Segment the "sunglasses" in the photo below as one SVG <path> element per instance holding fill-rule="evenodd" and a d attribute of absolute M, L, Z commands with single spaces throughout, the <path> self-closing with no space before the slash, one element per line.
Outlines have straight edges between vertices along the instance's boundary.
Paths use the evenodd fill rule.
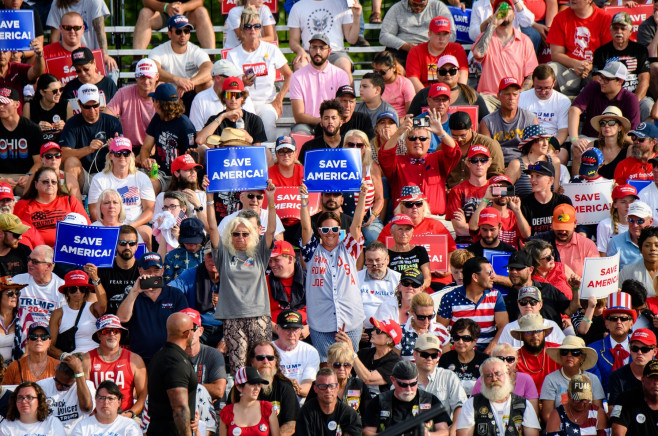
<path fill-rule="evenodd" d="M 408 280 L 404 280 L 400 282 L 401 285 L 405 287 L 411 287 L 415 289 L 419 288 L 423 285 L 422 284 L 418 284 L 414 282 Z"/>
<path fill-rule="evenodd" d="M 426 136 L 410 136 L 408 137 L 409 141 L 414 142 L 417 140 L 424 142 L 428 140 L 430 138 Z"/>
<path fill-rule="evenodd" d="M 539 302 L 535 300 L 521 300 L 523 301 L 518 301 L 518 304 L 523 307 L 527 306 L 528 304 L 533 307 L 535 307 Z"/>
<path fill-rule="evenodd" d="M 426 359 L 430 359 L 435 360 L 439 358 L 439 352 L 433 353 L 426 352 L 422 351 L 420 351 L 419 354 L 422 358 Z"/>
<path fill-rule="evenodd" d="M 489 161 L 489 158 L 485 157 L 481 158 L 471 158 L 467 160 L 470 162 L 470 163 L 475 165 L 479 163 L 483 164 Z"/>
<path fill-rule="evenodd" d="M 339 369 L 342 367 L 344 368 L 348 368 L 352 367 L 352 364 L 347 362 L 342 363 L 338 362 L 333 362 L 332 365 L 334 368 Z"/>
<path fill-rule="evenodd" d="M 642 347 L 634 345 L 631 345 L 629 350 L 635 353 L 640 352 L 644 354 L 648 353 L 654 349 L 656 347 L 650 347 L 646 346 Z"/>
<path fill-rule="evenodd" d="M 632 321 L 632 317 L 628 316 L 608 316 L 607 319 L 608 321 L 615 322 L 615 323 L 619 321 L 625 322 Z"/>
<path fill-rule="evenodd" d="M 62 29 L 66 31 L 70 31 L 73 30 L 77 32 L 78 31 L 82 30 L 83 26 L 79 25 L 61 25 Z"/>
<path fill-rule="evenodd" d="M 11 297 L 10 298 L 15 296 L 18 297 L 20 296 L 20 291 L 16 290 L 10 290 L 6 292 L 7 297 Z"/>
<path fill-rule="evenodd" d="M 280 154 L 284 155 L 293 154 L 294 152 L 293 150 L 287 149 L 281 149 L 276 151 L 276 154 Z"/>
<path fill-rule="evenodd" d="M 54 154 L 45 154 L 42 156 L 46 159 L 53 159 L 57 158 L 57 159 L 61 158 L 61 153 L 56 153 Z"/>
<path fill-rule="evenodd" d="M 53 379 L 56 385 L 61 386 L 59 387 L 64 388 L 61 390 L 68 390 L 72 387 L 75 382 L 73 382 L 69 384 L 65 384 L 60 381 L 55 377 L 53 377 Z"/>
<path fill-rule="evenodd" d="M 543 260 L 549 262 L 553 260 L 553 256 L 551 255 L 549 255 L 543 258 L 540 258 L 540 260 Z"/>
<path fill-rule="evenodd" d="M 239 237 L 246 238 L 250 236 L 250 233 L 248 232 L 232 232 L 232 236 L 235 237 Z"/>
<path fill-rule="evenodd" d="M 628 216 L 627 221 L 632 224 L 636 224 L 640 225 L 644 224 L 646 220 L 641 218 L 635 218 L 629 217 Z"/>
<path fill-rule="evenodd" d="M 39 339 L 43 341 L 49 340 L 50 339 L 50 335 L 46 333 L 47 334 L 30 334 L 28 335 L 28 339 L 32 341 L 36 341 Z"/>
<path fill-rule="evenodd" d="M 51 262 L 44 261 L 40 261 L 32 258 L 30 257 L 28 257 L 27 261 L 33 263 L 34 265 L 45 264 L 50 264 Z"/>
<path fill-rule="evenodd" d="M 224 94 L 225 99 L 229 100 L 233 98 L 238 99 L 242 97 L 242 92 L 228 91 L 227 90 Z"/>
<path fill-rule="evenodd" d="M 91 109 L 95 109 L 100 107 L 100 104 L 98 103 L 89 105 L 81 104 L 80 103 L 81 108 L 89 110 Z"/>
<path fill-rule="evenodd" d="M 514 363 L 516 361 L 516 357 L 514 356 L 494 356 L 499 359 L 501 359 L 500 360 L 510 364 Z"/>
<path fill-rule="evenodd" d="M 402 388 L 414 387 L 417 386 L 418 382 L 417 380 L 412 382 L 406 383 L 407 382 L 402 382 L 396 379 L 397 384 Z"/>
<path fill-rule="evenodd" d="M 383 70 L 373 69 L 373 73 L 374 72 L 382 76 L 384 76 L 392 69 Z"/>
<path fill-rule="evenodd" d="M 57 185 L 57 180 L 40 180 L 39 182 L 45 185 Z"/>
<path fill-rule="evenodd" d="M 55 96 L 55 94 L 59 94 L 63 92 L 63 88 L 55 88 L 57 89 L 47 90 L 43 90 L 47 92 L 52 92 Z"/>
<path fill-rule="evenodd" d="M 574 349 L 564 349 L 560 350 L 560 356 L 564 357 L 569 355 L 570 354 L 574 357 L 580 357 L 583 353 L 583 351 L 582 350 Z"/>
<path fill-rule="evenodd" d="M 383 334 L 387 334 L 388 333 L 378 328 L 375 328 L 374 330 L 374 334 L 375 333 L 379 335 Z"/>
<path fill-rule="evenodd" d="M 464 342 L 471 342 L 474 340 L 472 335 L 453 335 L 452 338 L 453 338 L 453 342 L 457 342 L 461 340 Z"/>
<path fill-rule="evenodd" d="M 275 356 L 273 355 L 255 355 L 254 357 L 257 361 L 261 362 L 267 360 L 271 362 L 275 360 Z"/>
<path fill-rule="evenodd" d="M 250 193 L 248 195 L 247 193 L 247 198 L 252 200 L 255 198 L 259 200 L 259 201 L 264 199 L 264 195 L 260 194 L 256 194 Z"/>
<path fill-rule="evenodd" d="M 106 328 L 101 330 L 101 334 L 104 335 L 116 335 L 120 334 L 120 329 Z"/>
<path fill-rule="evenodd" d="M 340 227 L 338 226 L 333 226 L 331 227 L 319 227 L 318 229 L 322 234 L 335 233 L 339 233 L 340 229 Z"/>
<path fill-rule="evenodd" d="M 246 30 L 250 30 L 252 29 L 259 30 L 263 27 L 262 26 L 261 24 L 244 24 L 243 27 Z"/>
<path fill-rule="evenodd" d="M 423 201 L 417 201 L 415 202 L 403 202 L 404 207 L 410 209 L 415 207 L 419 208 L 423 207 L 424 203 Z"/>
<path fill-rule="evenodd" d="M 644 142 L 650 138 L 641 138 L 635 135 L 629 135 L 634 142 Z"/>
<path fill-rule="evenodd" d="M 600 127 L 609 126 L 613 126 L 620 123 L 617 122 L 619 121 L 613 120 L 601 120 L 599 121 L 599 125 Z"/>
<path fill-rule="evenodd" d="M 67 287 L 69 288 L 65 288 L 65 292 L 69 294 L 74 294 L 80 292 L 80 293 L 84 293 L 86 292 L 86 288 L 76 287 Z"/>
<path fill-rule="evenodd" d="M 192 332 L 192 333 L 196 332 L 199 328 L 199 326 L 195 324 L 194 324 L 192 328 L 185 330 L 182 333 L 184 334 L 188 332 Z"/>
<path fill-rule="evenodd" d="M 453 68 L 447 69 L 442 68 L 438 69 L 439 76 L 445 76 L 449 74 L 449 75 L 453 76 L 457 75 L 458 71 L 459 71 L 458 68 Z"/>
<path fill-rule="evenodd" d="M 137 245 L 138 243 L 137 241 L 133 241 L 119 240 L 118 243 L 119 246 L 128 246 L 133 247 Z"/>
<path fill-rule="evenodd" d="M 531 331 L 525 331 L 521 333 L 525 336 L 532 336 L 538 334 L 544 333 L 544 330 L 533 330 Z"/>
<path fill-rule="evenodd" d="M 338 387 L 338 383 L 329 383 L 327 384 L 317 384 L 315 385 L 318 389 L 323 391 L 329 389 L 335 389 Z"/>
<path fill-rule="evenodd" d="M 429 320 L 433 319 L 435 317 L 435 313 L 430 314 L 432 315 L 417 315 L 416 313 L 415 317 L 418 321 L 422 321 Z"/>
<path fill-rule="evenodd" d="M 175 33 L 176 35 L 180 35 L 183 33 L 185 33 L 187 35 L 191 33 L 191 29 L 188 27 L 186 27 L 182 29 L 175 29 Z"/>
<path fill-rule="evenodd" d="M 115 157 L 119 157 L 123 156 L 124 157 L 128 157 L 130 156 L 132 152 L 128 150 L 122 150 L 124 151 L 112 152 L 112 153 Z"/>
<path fill-rule="evenodd" d="M 362 148 L 366 146 L 364 145 L 366 144 L 362 143 L 346 142 L 345 145 L 349 148 Z"/>

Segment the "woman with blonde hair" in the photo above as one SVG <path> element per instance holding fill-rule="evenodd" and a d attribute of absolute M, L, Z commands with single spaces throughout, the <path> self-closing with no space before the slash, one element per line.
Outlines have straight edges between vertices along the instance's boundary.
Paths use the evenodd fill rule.
<path fill-rule="evenodd" d="M 628 231 L 628 222 L 627 218 L 629 207 L 635 200 L 639 199 L 636 188 L 631 185 L 626 184 L 615 186 L 612 192 L 612 198 L 613 202 L 609 212 L 611 216 L 600 221 L 597 227 L 596 244 L 601 257 L 607 256 L 608 245 L 612 237 L 618 234 Z"/>
<path fill-rule="evenodd" d="M 260 35 L 262 41 L 274 43 L 278 39 L 275 29 L 276 21 L 268 6 L 264 4 L 264 0 L 235 0 L 236 6 L 231 9 L 226 17 L 223 48 L 227 49 L 231 49 L 240 45 L 244 38 L 244 33 L 242 23 L 243 10 L 251 9 L 255 10 L 258 17 L 259 17 L 262 28 Z"/>
<path fill-rule="evenodd" d="M 412 360 L 417 338 L 422 334 L 429 333 L 437 337 L 442 345 L 443 349 L 438 351 L 449 351 L 451 346 L 450 341 L 450 334 L 442 324 L 435 322 L 436 314 L 434 307 L 434 301 L 430 295 L 424 292 L 421 292 L 413 297 L 411 301 L 410 315 L 408 320 L 402 327 L 402 338 L 396 348 L 401 354 L 402 359 L 408 360 Z"/>
<path fill-rule="evenodd" d="M 96 206 L 101 192 L 108 189 L 116 190 L 124 207 L 124 216 L 119 224 L 128 224 L 137 229 L 142 240 L 146 241 L 149 251 L 151 241 L 152 229 L 148 224 L 153 217 L 155 201 L 155 193 L 148 176 L 137 169 L 131 141 L 125 137 L 117 137 L 110 140 L 108 157 L 103 171 L 95 175 L 91 181 L 88 198 L 90 214 L 92 221 L 100 221 L 99 210 Z"/>
<path fill-rule="evenodd" d="M 112 227 L 120 227 L 124 222 L 126 215 L 125 207 L 120 194 L 114 189 L 105 189 L 98 196 L 95 205 L 95 215 L 98 219 L 91 224 L 95 226 Z"/>

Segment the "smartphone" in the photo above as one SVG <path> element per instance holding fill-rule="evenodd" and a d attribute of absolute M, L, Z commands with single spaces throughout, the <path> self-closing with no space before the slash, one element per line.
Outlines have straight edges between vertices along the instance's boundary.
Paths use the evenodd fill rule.
<path fill-rule="evenodd" d="M 163 277 L 159 276 L 155 276 L 145 279 L 140 279 L 140 287 L 143 289 L 148 289 L 163 288 L 164 284 L 164 280 Z"/>
<path fill-rule="evenodd" d="M 251 79 L 254 75 L 255 77 L 255 73 L 253 68 L 250 67 L 245 70 L 245 76 L 249 79 Z"/>
<path fill-rule="evenodd" d="M 429 117 L 417 117 L 412 119 L 413 128 L 414 127 L 428 127 L 430 126 Z"/>
<path fill-rule="evenodd" d="M 507 197 L 511 197 L 515 196 L 515 191 L 514 186 L 494 186 L 490 189 L 492 190 L 492 195 L 495 196 Z"/>
<path fill-rule="evenodd" d="M 347 7 L 351 8 L 355 6 L 355 0 L 346 0 L 347 4 Z"/>

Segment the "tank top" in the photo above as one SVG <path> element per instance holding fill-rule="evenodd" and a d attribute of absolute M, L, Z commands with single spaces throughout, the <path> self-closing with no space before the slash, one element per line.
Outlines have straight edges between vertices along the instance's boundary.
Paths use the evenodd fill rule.
<path fill-rule="evenodd" d="M 131 408 L 134 402 L 133 394 L 134 380 L 134 375 L 131 369 L 130 359 L 131 353 L 128 349 L 122 349 L 119 358 L 113 362 L 106 362 L 101 359 L 98 353 L 98 347 L 89 352 L 90 360 L 90 379 L 97 389 L 99 384 L 106 380 L 110 380 L 117 384 L 123 396 L 121 407 L 122 412 Z"/>
<path fill-rule="evenodd" d="M 254 436 L 268 436 L 270 433 L 269 418 L 272 412 L 273 405 L 267 401 L 259 401 L 261 409 L 261 420 L 256 425 L 247 427 L 239 427 L 234 422 L 234 412 L 233 410 L 234 404 L 227 405 L 221 410 L 220 415 L 221 420 L 227 425 L 227 435 Z"/>
<path fill-rule="evenodd" d="M 72 352 L 87 352 L 96 348 L 99 345 L 90 338 L 96 330 L 96 318 L 91 311 L 91 304 L 86 304 L 83 309 L 83 313 L 78 323 L 75 338 L 75 343 L 76 349 Z M 60 333 L 68 330 L 73 327 L 76 318 L 78 314 L 78 310 L 73 310 L 67 305 L 62 306 L 63 313 L 59 330 Z"/>
<path fill-rule="evenodd" d="M 557 406 L 557 411 L 560 418 L 560 427 L 562 432 L 569 432 L 569 434 L 578 436 L 583 435 L 597 435 L 596 425 L 597 427 L 597 420 L 598 408 L 595 404 L 590 404 L 590 408 L 585 422 L 579 425 L 570 420 L 563 405 Z"/>
<path fill-rule="evenodd" d="M 522 197 L 528 195 L 532 193 L 532 187 L 531 187 L 529 175 L 523 172 L 526 168 L 524 163 L 521 157 L 517 158 L 520 163 L 520 167 L 521 175 L 517 180 L 515 184 L 515 195 L 518 197 Z M 552 160 L 551 156 L 546 154 L 547 162 L 552 164 Z M 551 191 L 553 191 L 553 186 L 551 186 Z"/>
<path fill-rule="evenodd" d="M 373 206 L 374 200 L 375 190 L 371 175 L 371 166 L 367 166 L 365 173 L 365 178 L 364 176 L 363 181 L 367 186 L 367 190 L 366 194 L 365 207 L 366 210 Z M 354 195 L 354 200 L 355 206 L 358 201 L 360 192 L 356 192 Z"/>
<path fill-rule="evenodd" d="M 33 99 L 30 104 L 30 119 L 37 124 L 41 121 L 44 121 L 50 123 L 56 122 L 61 120 L 66 121 L 67 109 L 67 100 L 62 98 L 59 103 L 55 104 L 55 106 L 49 110 L 43 109 L 39 102 Z M 53 131 L 42 131 L 44 141 L 51 141 L 58 142 L 60 133 L 53 133 Z"/>

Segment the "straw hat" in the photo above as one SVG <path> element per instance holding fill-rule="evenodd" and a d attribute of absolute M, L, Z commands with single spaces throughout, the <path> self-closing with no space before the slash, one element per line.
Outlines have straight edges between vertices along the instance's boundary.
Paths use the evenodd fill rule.
<path fill-rule="evenodd" d="M 207 138 L 206 143 L 210 145 L 216 145 L 221 147 L 228 146 L 239 146 L 252 145 L 247 139 L 245 130 L 227 127 L 222 130 L 221 136 L 212 135 Z"/>
<path fill-rule="evenodd" d="M 601 115 L 596 116 L 592 118 L 590 122 L 593 128 L 598 132 L 600 131 L 599 121 L 604 118 L 610 119 L 611 118 L 619 121 L 622 126 L 624 130 L 628 131 L 631 127 L 631 124 L 629 120 L 623 116 L 621 109 L 615 106 L 608 106 Z"/>
<path fill-rule="evenodd" d="M 510 331 L 510 334 L 516 339 L 522 341 L 522 337 L 524 332 L 529 332 L 533 331 L 544 330 L 545 336 L 549 335 L 552 331 L 554 327 L 546 327 L 544 324 L 544 320 L 542 316 L 538 314 L 529 314 L 522 317 L 518 320 L 519 327 Z"/>
<path fill-rule="evenodd" d="M 546 351 L 548 355 L 552 360 L 561 365 L 562 363 L 560 356 L 560 350 L 581 350 L 585 358 L 581 366 L 582 370 L 590 369 L 596 365 L 598 358 L 597 353 L 593 348 L 587 347 L 583 339 L 574 335 L 569 335 L 564 338 L 561 346 L 557 347 L 547 348 Z"/>

